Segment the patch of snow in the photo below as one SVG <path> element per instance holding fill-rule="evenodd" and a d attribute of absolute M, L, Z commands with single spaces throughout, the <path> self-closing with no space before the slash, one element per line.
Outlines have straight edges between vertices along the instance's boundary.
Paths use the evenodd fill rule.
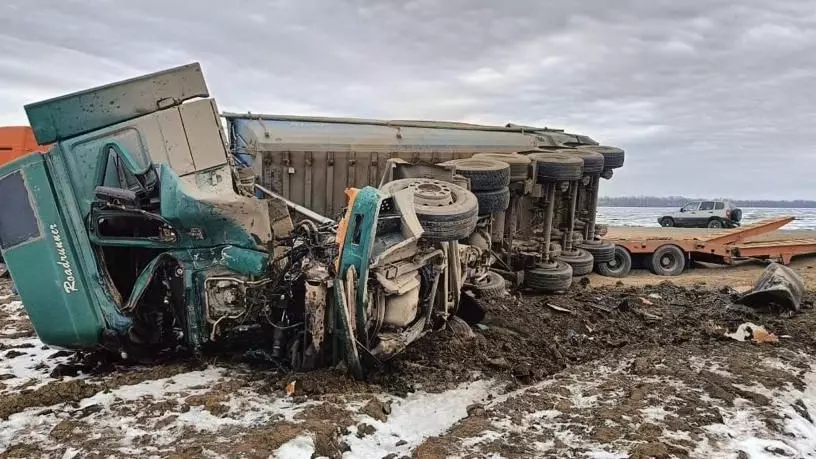
<path fill-rule="evenodd" d="M 650 422 L 658 423 L 663 421 L 669 413 L 665 409 L 663 406 L 649 406 L 640 410 L 642 416 L 645 421 Z"/>
<path fill-rule="evenodd" d="M 767 457 L 771 455 L 770 450 L 784 451 L 792 456 L 816 458 L 816 426 L 792 406 L 799 400 L 812 418 L 816 414 L 816 367 L 805 375 L 805 391 L 800 391 L 790 387 L 767 392 L 776 413 L 784 418 L 782 433 L 771 431 L 761 419 L 765 418 L 761 410 L 744 400 L 736 399 L 734 408 L 721 408 L 724 423 L 704 427 L 711 435 L 711 441 L 702 442 L 695 451 L 696 454 L 714 458 L 733 457 L 734 452 L 740 450 L 745 451 L 751 457 Z M 750 386 L 755 391 L 756 387 Z"/>
<path fill-rule="evenodd" d="M 479 381 L 463 385 L 453 390 L 437 393 L 416 392 L 403 399 L 392 398 L 392 411 L 385 423 L 364 415 L 360 416 L 360 420 L 375 427 L 376 432 L 361 439 L 352 434 L 348 435 L 343 439 L 351 446 L 351 451 L 345 454 L 346 458 L 365 458 L 380 457 L 392 453 L 411 455 L 411 451 L 429 437 L 444 433 L 458 421 L 467 416 L 466 407 L 477 402 L 483 402 L 494 387 L 493 381 Z M 401 440 L 405 441 L 405 445 L 394 446 Z"/>
<path fill-rule="evenodd" d="M 311 458 L 315 450 L 314 440 L 311 436 L 305 435 L 301 435 L 289 441 L 278 448 L 273 457 L 280 459 L 292 459 Z"/>

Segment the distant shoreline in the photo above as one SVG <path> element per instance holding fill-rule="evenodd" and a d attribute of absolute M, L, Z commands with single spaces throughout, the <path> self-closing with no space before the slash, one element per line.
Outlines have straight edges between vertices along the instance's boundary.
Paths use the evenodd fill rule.
<path fill-rule="evenodd" d="M 728 200 L 740 207 L 779 209 L 816 209 L 816 200 L 797 199 L 793 200 L 751 199 L 709 198 L 691 198 L 683 196 L 670 196 L 666 197 L 648 196 L 620 196 L 616 197 L 599 197 L 598 202 L 598 206 L 609 207 L 680 207 L 692 201 L 723 200 Z"/>
<path fill-rule="evenodd" d="M 604 203 L 599 201 L 598 206 L 601 207 L 617 207 L 621 208 L 625 207 L 632 208 L 665 208 L 680 207 L 685 204 L 650 205 L 634 205 L 614 204 Z M 750 205 L 735 203 L 737 207 L 745 208 L 768 209 L 816 209 L 816 204 L 809 206 L 776 206 L 766 205 L 762 206 L 756 205 Z"/>

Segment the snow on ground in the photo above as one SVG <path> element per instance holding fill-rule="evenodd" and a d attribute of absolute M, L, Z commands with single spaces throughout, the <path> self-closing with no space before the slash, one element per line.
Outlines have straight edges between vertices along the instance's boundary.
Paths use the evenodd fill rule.
<path fill-rule="evenodd" d="M 345 457 L 354 458 L 365 458 L 382 457 L 389 454 L 407 455 L 428 437 L 442 434 L 461 419 L 467 416 L 467 407 L 475 403 L 484 403 L 489 395 L 495 388 L 492 381 L 477 381 L 446 392 L 433 394 L 422 392 L 413 393 L 404 398 L 384 397 L 385 402 L 390 401 L 392 412 L 384 423 L 368 416 L 360 416 L 359 420 L 371 425 L 377 429 L 374 434 L 360 438 L 353 434 L 346 436 L 346 441 L 352 449 Z"/>
<path fill-rule="evenodd" d="M 447 455 L 462 456 L 473 454 L 488 456 L 514 454 L 542 456 L 623 458 L 632 456 L 649 457 L 665 454 L 705 458 L 734 458 L 741 451 L 749 458 L 784 457 L 816 458 L 816 427 L 811 416 L 816 415 L 816 364 L 810 356 L 800 355 L 803 360 L 811 362 L 810 368 L 803 372 L 804 387 L 797 388 L 788 383 L 769 389 L 760 379 L 749 385 L 728 370 L 727 363 L 715 358 L 700 357 L 689 363 L 698 374 L 707 370 L 721 378 L 733 378 L 732 389 L 750 399 L 736 397 L 730 405 L 718 391 L 732 380 L 719 380 L 721 386 L 713 388 L 706 383 L 694 387 L 694 379 L 667 374 L 631 377 L 628 361 L 615 367 L 588 365 L 574 367 L 546 381 L 511 393 L 504 399 L 486 404 L 480 430 L 461 437 L 455 428 L 447 435 L 436 439 L 436 446 L 444 444 Z M 775 359 L 765 359 L 757 364 L 768 370 L 793 369 L 790 365 Z M 472 417 L 460 426 L 479 424 L 479 417 Z M 769 421 L 779 419 L 778 425 Z"/>
<path fill-rule="evenodd" d="M 271 447 L 267 454 L 282 458 L 310 457 L 319 451 L 333 423 L 349 427 L 335 438 L 345 445 L 345 458 L 380 458 L 394 453 L 397 458 L 436 444 L 453 457 L 474 454 L 497 458 L 512 454 L 520 443 L 535 455 L 557 455 L 563 457 L 629 458 L 633 450 L 662 453 L 661 447 L 682 448 L 692 457 L 733 458 L 740 450 L 749 457 L 816 457 L 816 364 L 810 355 L 768 356 L 750 363 L 758 373 L 752 376 L 740 375 L 728 359 L 707 355 L 680 357 L 676 363 L 665 355 L 640 366 L 634 358 L 574 366 L 534 385 L 508 391 L 495 380 L 478 380 L 441 393 L 414 392 L 402 398 L 383 393 L 341 393 L 326 397 L 289 397 L 251 377 L 252 373 L 215 365 L 202 369 L 176 371 L 164 377 L 116 381 L 116 375 L 53 379 L 49 373 L 66 359 L 30 335 L 20 301 L 0 301 L 4 323 L 0 333 L 0 395 L 6 399 L 21 393 L 68 382 L 99 385 L 69 401 L 41 406 L 34 402 L 0 420 L 0 452 L 15 451 L 17 456 L 44 454 L 72 458 L 95 452 L 117 456 L 161 455 L 205 444 L 190 454 L 218 457 L 226 451 L 258 456 L 258 445 Z M 386 417 L 376 419 L 361 409 L 373 397 L 391 408 Z M 798 375 L 796 381 L 771 384 L 762 378 L 776 374 Z M 326 420 L 324 407 L 330 407 L 341 417 Z M 720 392 L 724 387 L 737 395 L 732 402 Z M 132 370 L 135 375 L 151 371 L 147 368 Z M 83 385 L 70 390 L 88 390 Z"/>

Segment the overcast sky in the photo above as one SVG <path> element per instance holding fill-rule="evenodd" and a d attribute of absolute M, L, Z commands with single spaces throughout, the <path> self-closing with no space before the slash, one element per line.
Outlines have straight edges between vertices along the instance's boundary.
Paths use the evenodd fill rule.
<path fill-rule="evenodd" d="M 180 1 L 3 0 L 0 6 L 0 125 L 26 124 L 23 104 L 194 61 L 202 64 L 211 92 L 223 110 L 290 114 L 439 119 L 503 124 L 509 122 L 565 128 L 626 149 L 626 165 L 603 188 L 602 195 L 684 195 L 747 198 L 816 199 L 816 8 L 813 1 L 626 0 L 540 1 L 425 0 L 409 1 L 206 0 Z"/>

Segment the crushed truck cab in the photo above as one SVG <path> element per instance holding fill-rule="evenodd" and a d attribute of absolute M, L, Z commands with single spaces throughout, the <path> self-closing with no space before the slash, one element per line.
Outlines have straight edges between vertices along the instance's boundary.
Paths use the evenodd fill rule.
<path fill-rule="evenodd" d="M 258 199 L 244 173 L 229 160 L 215 102 L 210 98 L 199 64 L 193 64 L 25 106 L 31 126 L 39 144 L 53 144 L 47 152 L 21 158 L 0 168 L 0 191 L 6 200 L 0 210 L 0 246 L 36 332 L 45 344 L 68 349 L 108 349 L 137 359 L 148 359 L 180 349 L 196 354 L 226 350 L 256 350 L 297 370 L 344 362 L 359 377 L 367 362 L 389 359 L 425 333 L 454 316 L 467 273 L 480 272 L 477 249 L 458 242 L 476 227 L 476 199 L 468 190 L 449 183 L 443 186 L 447 204 L 465 231 L 445 237 L 425 231 L 416 210 L 423 195 L 416 187 L 397 186 L 348 190 L 349 204 L 340 226 L 326 219 L 292 222 L 285 199 Z"/>

